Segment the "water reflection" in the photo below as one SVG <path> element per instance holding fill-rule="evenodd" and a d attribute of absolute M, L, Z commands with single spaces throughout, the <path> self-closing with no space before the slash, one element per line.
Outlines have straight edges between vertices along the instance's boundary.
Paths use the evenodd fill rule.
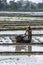
<path fill-rule="evenodd" d="M 26 52 L 24 51 L 31 52 L 32 50 L 32 46 L 23 46 L 19 45 L 21 46 L 16 46 L 16 50 L 14 51 L 19 52 Z"/>
<path fill-rule="evenodd" d="M 32 46 L 24 45 L 19 45 L 21 46 L 17 45 L 11 45 L 13 46 L 9 45 L 11 46 L 0 46 L 0 52 L 43 52 L 43 46 L 38 46 L 36 45 L 37 46 L 31 45 Z M 29 53 L 28 55 L 30 55 Z"/>
<path fill-rule="evenodd" d="M 32 46 L 32 51 L 34 51 L 39 52 L 37 51 L 43 52 L 43 46 Z"/>

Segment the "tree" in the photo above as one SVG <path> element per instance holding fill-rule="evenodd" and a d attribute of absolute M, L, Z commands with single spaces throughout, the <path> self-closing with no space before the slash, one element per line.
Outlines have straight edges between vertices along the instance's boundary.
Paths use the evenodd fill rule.
<path fill-rule="evenodd" d="M 17 8 L 18 10 L 22 10 L 22 4 L 21 0 L 16 2 L 17 4 Z"/>
<path fill-rule="evenodd" d="M 43 3 L 38 3 L 38 7 L 39 9 L 43 9 Z"/>
<path fill-rule="evenodd" d="M 26 1 L 26 3 L 24 7 L 25 10 L 29 10 L 30 9 L 30 5 L 29 1 Z"/>
<path fill-rule="evenodd" d="M 0 1 L 0 10 L 3 10 L 4 5 L 3 5 L 1 0 Z"/>
<path fill-rule="evenodd" d="M 32 3 L 31 5 L 31 9 L 36 9 L 38 7 L 34 6 L 36 5 Z"/>
<path fill-rule="evenodd" d="M 17 3 L 13 1 L 10 1 L 10 9 L 13 10 L 17 10 Z"/>

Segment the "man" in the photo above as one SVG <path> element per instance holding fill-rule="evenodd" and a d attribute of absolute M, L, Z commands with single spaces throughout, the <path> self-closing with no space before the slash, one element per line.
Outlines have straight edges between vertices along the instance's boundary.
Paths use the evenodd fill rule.
<path fill-rule="evenodd" d="M 32 35 L 31 34 L 31 28 L 29 26 L 26 30 L 25 34 L 23 39 L 24 39 L 25 42 L 31 42 Z"/>

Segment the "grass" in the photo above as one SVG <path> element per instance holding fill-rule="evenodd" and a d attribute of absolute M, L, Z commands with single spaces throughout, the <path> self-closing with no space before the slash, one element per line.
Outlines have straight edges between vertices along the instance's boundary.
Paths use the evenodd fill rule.
<path fill-rule="evenodd" d="M 7 26 L 1 25 L 0 24 L 0 28 L 5 28 L 14 29 L 18 29 L 16 30 L 20 29 L 18 30 L 24 30 L 29 27 L 29 26 L 11 26 L 5 25 Z M 43 27 L 34 27 L 30 26 L 32 29 L 33 30 L 43 30 Z"/>
<path fill-rule="evenodd" d="M 6 16 L 7 17 L 3 16 L 0 16 L 0 21 L 4 21 L 7 22 L 5 21 L 11 22 L 9 21 L 14 21 L 15 17 L 19 22 L 19 20 L 22 21 L 28 21 L 32 19 L 30 18 L 39 19 L 37 18 L 42 19 L 43 19 L 43 17 L 31 17 L 33 16 L 29 17 L 23 17 L 19 16 L 18 18 L 18 16 L 14 17 L 10 17 Z M 16 20 L 15 19 L 15 21 L 16 21 Z"/>
<path fill-rule="evenodd" d="M 29 15 L 25 14 L 25 15 L 20 14 L 20 15 L 13 14 L 9 15 L 10 14 L 6 15 L 8 14 L 0 14 L 0 16 L 4 16 L 11 17 L 43 17 L 42 15 L 37 16 L 39 15 Z"/>

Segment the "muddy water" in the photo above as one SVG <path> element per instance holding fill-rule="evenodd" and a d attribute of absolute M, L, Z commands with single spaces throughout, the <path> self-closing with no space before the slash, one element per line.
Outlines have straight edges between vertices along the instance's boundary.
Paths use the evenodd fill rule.
<path fill-rule="evenodd" d="M 43 51 L 43 46 L 24 46 L 26 45 L 22 46 L 16 46 L 18 45 L 14 46 L 0 46 L 0 51 L 18 51 L 18 52 L 25 51 L 23 52 L 28 51 Z M 0 37 L 0 44 L 6 43 L 7 45 L 7 43 L 12 44 L 15 40 L 14 41 L 15 37 L 13 36 L 5 36 L 3 37 L 4 36 Z M 17 35 L 22 34 L 26 33 L 25 32 L 25 29 L 24 31 L 0 31 L 0 36 L 2 34 L 3 35 L 4 34 L 6 35 L 9 34 L 7 35 L 12 34 L 19 34 Z M 43 42 L 43 36 L 32 36 L 32 41 L 30 42 L 40 42 L 38 43 Z M 40 31 L 35 30 L 37 31 L 33 30 L 32 33 L 33 34 L 43 34 L 43 30 L 38 30 Z M 14 50 L 12 50 L 12 49 L 13 49 Z"/>
<path fill-rule="evenodd" d="M 43 55 L 31 55 L 27 54 L 29 55 L 13 55 L 9 56 L 11 55 L 7 56 L 8 55 L 4 56 L 5 55 L 1 56 L 0 54 L 0 65 L 43 65 Z M 39 46 L 34 46 L 30 47 L 26 46 L 19 46 L 21 47 L 17 46 L 9 46 L 11 47 L 8 46 L 4 47 L 6 46 L 1 46 L 0 48 L 0 52 L 1 50 L 2 52 L 5 51 L 16 51 L 14 50 L 22 52 L 20 51 L 22 51 L 26 52 L 24 51 L 43 51 L 43 47 Z M 28 48 L 27 49 L 27 47 L 28 47 Z"/>
<path fill-rule="evenodd" d="M 27 54 L 29 55 L 18 55 L 4 56 L 5 55 L 1 56 L 0 54 L 0 65 L 43 65 L 43 55 L 33 55 Z M 36 46 L 38 45 L 34 46 L 35 45 L 31 46 L 27 46 L 27 45 L 22 46 L 12 45 L 13 46 L 9 45 L 11 46 L 0 46 L 0 52 L 4 52 L 8 51 L 11 52 L 9 51 L 13 52 L 17 51 L 18 52 L 24 52 L 29 51 L 27 52 L 36 51 L 39 52 L 37 51 L 43 52 L 43 46 Z M 12 42 L 12 37 L 14 40 L 14 35 L 13 37 L 9 36 L 3 36 L 5 37 L 0 37 L 0 44 L 5 43 L 9 42 L 7 43 L 11 44 L 10 43 L 12 44 L 13 40 Z M 32 41 L 37 42 L 43 42 L 43 36 L 40 36 L 36 37 L 38 36 L 33 36 L 32 39 Z M 14 31 L 1 31 L 0 34 L 14 34 Z M 32 31 L 32 34 L 43 34 L 43 31 Z M 25 32 L 24 30 L 22 33 L 20 32 L 22 31 L 15 31 L 16 34 L 20 34 L 18 33 L 22 34 L 26 33 Z"/>
<path fill-rule="evenodd" d="M 11 43 L 16 40 L 13 40 L 16 38 L 14 36 L 10 36 L 9 35 L 20 35 L 23 34 L 21 35 L 25 34 L 25 29 L 24 31 L 22 30 L 17 31 L 19 30 L 15 31 L 17 30 L 13 31 L 0 31 L 0 35 L 7 35 L 8 35 L 9 36 L 5 36 L 1 36 L 3 37 L 0 36 L 0 42 L 1 44 L 2 42 L 7 43 L 7 42 Z M 43 36 L 32 36 L 32 42 L 43 42 Z M 43 34 L 43 30 L 34 30 L 33 29 L 32 34 Z"/>
<path fill-rule="evenodd" d="M 19 34 L 17 35 L 21 34 L 25 34 L 25 30 L 18 30 L 20 31 L 16 30 L 14 31 L 0 31 L 0 34 L 4 35 L 5 33 L 6 35 L 9 34 L 9 35 L 12 34 L 12 35 L 15 34 Z M 32 30 L 32 34 L 43 34 L 43 30 Z"/>
<path fill-rule="evenodd" d="M 5 11 L 0 11 L 0 14 L 19 14 L 23 15 L 21 14 L 33 15 L 43 15 L 43 12 L 19 12 L 21 11 L 17 12 L 13 12 Z"/>
<path fill-rule="evenodd" d="M 40 55 L 41 56 L 37 55 L 35 56 L 33 55 L 29 56 L 25 55 L 21 56 L 23 55 L 20 55 L 16 56 L 0 56 L 0 64 L 3 65 L 43 65 L 43 54 L 42 56 Z"/>
<path fill-rule="evenodd" d="M 31 55 L 27 54 L 29 55 L 17 55 L 5 56 L 3 55 L 2 57 L 0 54 L 0 64 L 3 65 L 43 65 L 43 55 Z M 9 46 L 11 47 L 8 46 L 4 47 L 6 46 L 1 46 L 0 48 L 0 52 L 1 50 L 2 52 L 5 51 L 20 51 L 18 52 L 25 51 L 23 52 L 28 51 L 43 51 L 43 47 L 39 46 L 34 46 L 30 47 L 26 46 L 19 46 L 21 47 L 17 46 Z"/>

